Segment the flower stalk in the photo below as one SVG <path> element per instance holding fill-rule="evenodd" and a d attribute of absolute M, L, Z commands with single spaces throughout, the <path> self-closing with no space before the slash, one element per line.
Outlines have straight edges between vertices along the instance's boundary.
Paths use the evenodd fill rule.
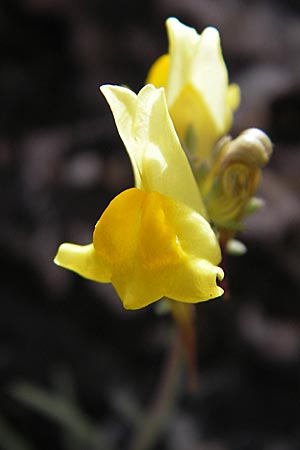
<path fill-rule="evenodd" d="M 181 337 L 178 330 L 174 330 L 171 348 L 159 383 L 158 388 L 148 412 L 145 416 L 144 422 L 140 426 L 133 438 L 131 445 L 129 446 L 129 450 L 148 450 L 153 449 L 156 443 L 162 434 L 167 423 L 179 393 L 179 385 L 181 376 L 183 357 L 183 350 Z"/>
<path fill-rule="evenodd" d="M 197 355 L 197 344 L 196 321 L 196 312 L 195 305 L 191 304 L 186 304 L 178 302 L 170 301 L 171 305 L 171 314 L 177 326 L 182 343 L 185 357 L 188 369 L 188 378 L 189 390 L 192 392 L 196 391 L 198 386 L 198 378 Z"/>

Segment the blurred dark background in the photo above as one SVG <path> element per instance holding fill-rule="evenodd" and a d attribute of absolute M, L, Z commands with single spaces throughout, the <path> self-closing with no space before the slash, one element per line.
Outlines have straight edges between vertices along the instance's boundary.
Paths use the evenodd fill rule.
<path fill-rule="evenodd" d="M 274 155 L 265 173 L 259 195 L 266 200 L 266 207 L 248 220 L 246 229 L 239 237 L 249 247 L 246 256 L 230 258 L 227 272 L 232 297 L 197 305 L 200 379 L 200 393 L 190 396 L 182 379 L 178 403 L 155 447 L 159 450 L 300 450 L 300 266 L 299 262 L 300 186 L 299 168 L 300 136 L 300 9 L 298 1 L 186 0 L 104 1 L 98 0 L 2 0 L 0 4 L 0 121 L 1 217 L 0 414 L 0 450 L 127 450 L 136 426 L 139 408 L 149 404 L 169 348 L 172 323 L 168 317 L 156 315 L 153 306 L 137 312 L 125 312 L 111 287 L 86 281 L 52 263 L 58 244 L 66 240 L 83 244 L 90 242 L 93 226 L 110 199 L 133 183 L 130 165 L 108 108 L 97 87 L 105 83 L 126 84 L 137 92 L 142 86 L 150 64 L 168 48 L 164 20 L 172 15 L 200 31 L 207 25 L 217 26 L 221 32 L 223 50 L 232 81 L 239 83 L 242 90 L 242 104 L 236 116 L 233 134 L 253 126 L 264 128 L 274 141 Z"/>

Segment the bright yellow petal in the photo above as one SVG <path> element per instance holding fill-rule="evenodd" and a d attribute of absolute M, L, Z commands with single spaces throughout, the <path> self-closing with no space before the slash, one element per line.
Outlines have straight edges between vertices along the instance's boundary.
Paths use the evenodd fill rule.
<path fill-rule="evenodd" d="M 215 121 L 218 129 L 223 130 L 224 126 L 224 121 L 228 83 L 228 76 L 226 66 L 223 59 L 220 43 L 220 39 L 218 31 L 212 27 L 206 28 L 200 36 L 195 29 L 188 27 L 184 25 L 174 18 L 171 18 L 166 21 L 169 39 L 169 49 L 171 61 L 170 66 L 169 82 L 167 89 L 167 97 L 169 108 L 174 103 L 178 95 L 185 86 L 187 84 L 191 83 L 197 91 L 201 94 Z"/>
<path fill-rule="evenodd" d="M 112 201 L 99 220 L 94 231 L 94 246 L 100 261 L 105 263 L 111 274 L 111 280 L 121 299 L 126 309 L 137 309 L 145 306 L 165 296 L 179 301 L 193 303 L 207 300 L 222 295 L 222 289 L 217 286 L 216 279 L 223 277 L 223 271 L 217 266 L 221 258 L 218 242 L 213 231 L 207 221 L 199 214 L 184 204 L 156 192 L 148 193 L 134 188 L 123 192 Z"/>
<path fill-rule="evenodd" d="M 233 83 L 228 86 L 227 97 L 227 103 L 229 107 L 232 111 L 234 111 L 239 107 L 241 99 L 241 94 L 240 89 L 238 85 L 234 83 Z"/>
<path fill-rule="evenodd" d="M 94 281 L 106 283 L 106 282 L 110 282 L 110 274 L 108 266 L 106 266 L 100 256 L 95 251 L 93 244 L 86 245 L 82 246 L 69 243 L 63 243 L 59 248 L 56 256 L 54 260 L 55 264 L 75 272 L 83 277 Z"/>
<path fill-rule="evenodd" d="M 171 116 L 177 132 L 182 140 L 187 146 L 192 155 L 197 154 L 198 160 L 207 160 L 212 151 L 215 144 L 221 137 L 229 131 L 232 123 L 232 112 L 239 105 L 239 89 L 237 85 L 228 85 L 228 75 L 226 66 L 223 58 L 218 31 L 212 27 L 205 28 L 200 36 L 195 29 L 185 26 L 173 17 L 166 21 L 169 40 L 170 67 L 166 93 L 167 101 Z M 193 149 L 190 148 L 190 141 L 185 139 L 191 132 L 197 136 L 197 143 L 193 142 Z M 192 93 L 198 93 L 192 98 Z"/>
<path fill-rule="evenodd" d="M 195 29 L 184 25 L 175 18 L 169 18 L 166 22 L 167 31 L 168 33 L 169 47 L 170 63 L 168 85 L 166 88 L 166 93 L 168 106 L 171 106 L 174 102 L 179 94 L 186 84 L 191 82 L 192 71 L 193 67 L 193 60 L 195 56 L 197 48 L 200 43 L 200 37 Z M 198 67 L 198 71 L 202 70 Z"/>
<path fill-rule="evenodd" d="M 122 87 L 105 85 L 100 88 L 105 96 L 112 110 L 119 133 L 129 154 L 136 176 L 136 186 L 147 192 L 159 192 L 182 202 L 196 210 L 205 216 L 206 214 L 199 191 L 187 158 L 182 148 L 167 109 L 164 90 L 155 88 L 151 85 L 146 85 L 137 96 L 128 89 Z"/>
<path fill-rule="evenodd" d="M 225 124 L 228 106 L 227 101 L 228 79 L 227 69 L 223 57 L 221 49 L 219 32 L 214 28 L 210 27 L 204 30 L 201 35 L 201 41 L 196 53 L 191 74 L 193 84 L 196 88 L 203 96 L 205 101 L 209 108 L 218 128 L 221 133 L 226 133 Z"/>
<path fill-rule="evenodd" d="M 175 102 L 170 108 L 170 114 L 174 124 L 176 124 L 176 130 L 181 141 L 186 143 L 194 165 L 200 164 L 203 160 L 207 159 L 216 141 L 217 137 L 222 137 L 216 126 L 216 123 L 201 93 L 194 88 L 192 84 L 187 84 L 182 90 Z"/>
<path fill-rule="evenodd" d="M 170 58 L 168 54 L 164 54 L 156 60 L 150 69 L 146 80 L 146 84 L 152 84 L 157 88 L 161 87 L 165 87 L 167 84 L 168 79 L 170 62 Z"/>
<path fill-rule="evenodd" d="M 123 141 L 129 155 L 134 174 L 135 182 L 135 186 L 142 189 L 142 184 L 140 171 L 137 165 L 137 159 L 133 149 L 135 148 L 133 129 L 134 118 L 136 114 L 137 102 L 136 94 L 129 89 L 116 86 L 105 85 L 100 87 L 100 90 L 106 98 L 113 113 L 120 136 Z"/>

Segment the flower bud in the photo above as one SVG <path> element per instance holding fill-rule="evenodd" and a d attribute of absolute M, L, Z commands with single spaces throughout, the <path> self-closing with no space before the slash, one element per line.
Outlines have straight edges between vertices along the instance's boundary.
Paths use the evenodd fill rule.
<path fill-rule="evenodd" d="M 235 139 L 229 142 L 224 156 L 222 160 L 222 166 L 221 171 L 225 169 L 225 167 L 236 163 L 245 165 L 251 169 L 255 169 L 260 168 L 267 164 L 272 153 L 272 143 L 266 134 L 262 131 L 256 128 L 252 128 L 244 131 Z"/>
<path fill-rule="evenodd" d="M 226 138 L 221 141 L 212 161 L 206 177 L 202 184 L 202 191 L 209 216 L 212 222 L 220 228 L 225 228 L 236 229 L 240 228 L 240 220 L 245 214 L 250 201 L 258 186 L 261 176 L 261 168 L 268 162 L 272 152 L 272 143 L 266 134 L 260 130 L 254 128 L 246 130 L 235 139 Z"/>

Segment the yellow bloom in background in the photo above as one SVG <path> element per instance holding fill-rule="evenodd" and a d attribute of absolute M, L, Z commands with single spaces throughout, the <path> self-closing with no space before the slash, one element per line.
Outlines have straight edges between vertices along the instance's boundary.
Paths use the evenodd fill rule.
<path fill-rule="evenodd" d="M 266 134 L 256 129 L 247 130 L 235 139 L 228 136 L 232 123 L 233 113 L 240 103 L 240 91 L 237 85 L 228 83 L 228 73 L 222 54 L 219 33 L 214 27 L 207 27 L 200 35 L 192 28 L 184 25 L 175 18 L 170 18 L 166 21 L 169 43 L 169 52 L 158 59 L 150 69 L 147 81 L 157 87 L 161 86 L 165 88 L 169 112 L 179 137 L 189 157 L 207 213 L 207 217 L 211 224 L 224 234 L 224 230 L 229 230 L 228 236 L 234 235 L 234 231 L 241 229 L 241 221 L 246 214 L 261 177 L 261 168 L 268 162 L 272 152 L 272 144 Z"/>
<path fill-rule="evenodd" d="M 181 302 L 194 303 L 211 299 L 221 295 L 223 291 L 215 282 L 223 278 L 223 270 L 218 267 L 221 257 L 218 241 L 206 218 L 206 213 L 197 185 L 186 157 L 177 136 L 168 112 L 164 91 L 147 85 L 136 95 L 128 89 L 115 86 L 102 86 L 102 90 L 112 110 L 118 130 L 130 157 L 135 177 L 135 187 L 124 191 L 112 200 L 100 218 L 95 228 L 92 243 L 84 246 L 66 243 L 61 245 L 55 259 L 56 264 L 76 272 L 86 278 L 103 283 L 112 283 L 121 299 L 126 309 L 138 309 L 158 300 L 165 296 Z"/>
<path fill-rule="evenodd" d="M 170 18 L 166 21 L 169 43 L 169 53 L 159 58 L 150 69 L 147 79 L 147 83 L 151 83 L 157 87 L 165 87 L 166 93 L 168 108 L 176 130 L 179 137 L 189 154 L 193 163 L 196 167 L 209 160 L 212 151 L 217 141 L 230 130 L 232 122 L 232 112 L 238 107 L 240 100 L 240 94 L 238 86 L 234 84 L 228 85 L 228 74 L 221 50 L 219 33 L 214 27 L 207 27 L 200 35 L 192 28 L 184 25 L 174 18 Z"/>

